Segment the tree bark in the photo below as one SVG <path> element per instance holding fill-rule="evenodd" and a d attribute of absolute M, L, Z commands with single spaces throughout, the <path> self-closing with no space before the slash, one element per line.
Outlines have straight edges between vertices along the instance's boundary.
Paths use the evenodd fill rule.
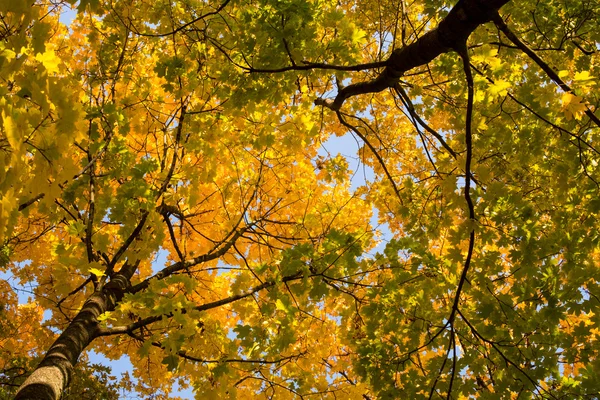
<path fill-rule="evenodd" d="M 63 391 L 70 382 L 72 371 L 80 355 L 96 336 L 98 328 L 98 317 L 105 312 L 114 310 L 119 301 L 130 286 L 128 277 L 120 274 L 101 289 L 93 293 L 70 324 L 52 345 L 39 365 L 20 387 L 14 400 L 60 400 Z"/>

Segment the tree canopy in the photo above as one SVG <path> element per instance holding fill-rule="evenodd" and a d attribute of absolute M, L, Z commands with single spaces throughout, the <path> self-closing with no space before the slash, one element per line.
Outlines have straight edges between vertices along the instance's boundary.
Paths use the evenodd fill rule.
<path fill-rule="evenodd" d="M 0 271 L 33 289 L 30 303 L 18 304 L 14 287 L 0 280 L 0 396 L 32 399 L 85 398 L 88 394 L 114 399 L 123 388 L 146 398 L 167 398 L 175 382 L 193 389 L 197 398 L 245 399 L 546 398 L 593 398 L 600 393 L 600 281 L 600 185 L 599 150 L 600 3 L 594 0 L 549 0 L 541 3 L 500 0 L 352 0 L 0 0 Z M 134 365 L 133 380 L 110 382 L 108 369 L 87 360 L 89 349 L 115 360 L 126 354 Z M 325 144 L 337 136 L 356 144 L 356 154 L 341 154 Z M 76 18 L 66 27 L 59 15 L 72 6 Z"/>

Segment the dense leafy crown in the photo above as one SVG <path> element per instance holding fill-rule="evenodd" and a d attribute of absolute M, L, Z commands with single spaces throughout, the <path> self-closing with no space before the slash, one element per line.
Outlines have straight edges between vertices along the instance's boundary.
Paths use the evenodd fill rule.
<path fill-rule="evenodd" d="M 599 304 L 600 122 L 598 118 L 600 62 L 600 4 L 593 0 L 553 0 L 547 1 L 461 0 L 455 5 L 438 0 L 177 0 L 0 1 L 0 268 L 8 280 L 0 281 L 0 397 L 12 395 L 37 365 L 61 370 L 53 397 L 70 384 L 65 396 L 116 398 L 118 390 L 136 391 L 142 397 L 166 398 L 174 383 L 189 384 L 199 398 L 365 398 L 574 398 L 600 392 Z M 127 354 L 135 368 L 131 379 L 109 384 L 106 369 L 89 363 L 84 348 L 115 359 Z M 31 288 L 30 303 L 18 304 L 15 288 Z M 59 15 L 73 6 L 75 19 L 66 27 Z M 355 150 L 337 151 L 340 136 Z"/>

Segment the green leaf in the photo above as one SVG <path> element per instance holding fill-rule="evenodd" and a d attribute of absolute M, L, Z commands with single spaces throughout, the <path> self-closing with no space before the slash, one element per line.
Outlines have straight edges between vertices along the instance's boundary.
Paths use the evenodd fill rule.
<path fill-rule="evenodd" d="M 166 365 L 167 369 L 171 372 L 175 372 L 178 368 L 179 363 L 180 359 L 178 355 L 170 354 L 163 358 L 161 362 L 162 364 Z"/>

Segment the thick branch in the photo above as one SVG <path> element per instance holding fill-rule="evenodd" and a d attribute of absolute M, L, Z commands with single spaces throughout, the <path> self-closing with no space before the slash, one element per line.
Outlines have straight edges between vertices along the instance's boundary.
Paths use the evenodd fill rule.
<path fill-rule="evenodd" d="M 193 308 L 193 310 L 200 311 L 204 311 L 216 308 L 248 297 L 262 290 L 275 286 L 279 281 L 268 281 L 237 294 L 215 301 L 203 304 Z M 148 317 L 126 326 L 122 326 L 106 329 L 99 329 L 97 335 L 98 336 L 106 336 L 127 333 L 131 333 L 140 328 L 159 321 L 165 318 L 169 318 L 173 316 L 172 312 L 171 314 L 160 315 Z M 302 279 L 304 275 L 300 272 L 293 275 L 286 276 L 282 278 L 281 283 Z M 183 309 L 179 311 L 183 314 L 186 314 L 189 310 Z"/>
<path fill-rule="evenodd" d="M 31 199 L 26 201 L 18 206 L 18 211 L 22 211 L 36 202 L 44 198 L 45 194 L 44 193 L 40 193 L 35 197 Z"/>
<path fill-rule="evenodd" d="M 148 287 L 151 279 L 162 279 L 176 272 L 187 269 L 193 266 L 217 259 L 226 254 L 233 245 L 250 227 L 247 226 L 237 231 L 228 242 L 225 243 L 220 249 L 212 251 L 206 254 L 190 259 L 177 262 L 170 265 L 151 277 L 137 284 L 131 289 L 131 293 L 136 293 Z"/>
<path fill-rule="evenodd" d="M 246 67 L 236 64 L 239 67 L 251 73 L 278 73 L 290 71 L 308 71 L 318 69 L 323 70 L 346 71 L 361 71 L 369 69 L 380 68 L 386 66 L 386 62 L 376 62 L 352 65 L 346 66 L 304 61 L 301 66 L 296 64 L 284 67 L 271 69 L 262 68 Z"/>
<path fill-rule="evenodd" d="M 332 103 L 319 98 L 314 104 L 324 105 L 335 111 L 339 110 L 346 99 L 357 95 L 382 91 L 395 85 L 403 74 L 414 68 L 425 65 L 440 55 L 464 46 L 468 37 L 479 26 L 491 20 L 500 8 L 510 0 L 460 0 L 450 12 L 440 23 L 437 27 L 409 45 L 395 50 L 385 63 L 386 67 L 378 77 L 372 80 L 350 85 L 340 90 Z"/>

